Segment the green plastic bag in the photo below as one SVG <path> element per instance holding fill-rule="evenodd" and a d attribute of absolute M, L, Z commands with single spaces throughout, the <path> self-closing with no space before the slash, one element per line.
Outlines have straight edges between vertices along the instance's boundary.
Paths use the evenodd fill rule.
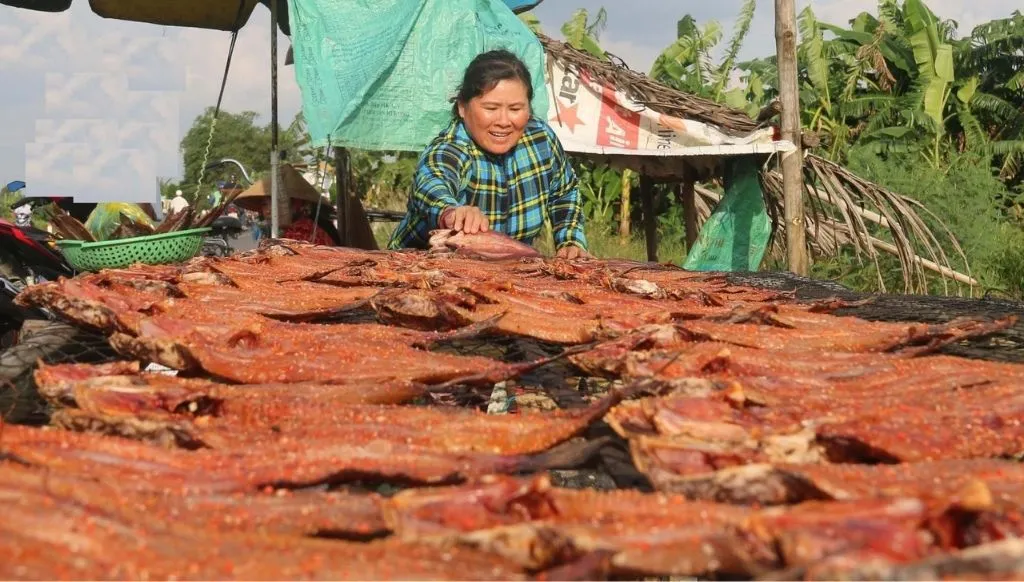
<path fill-rule="evenodd" d="M 120 223 L 120 218 L 122 214 L 135 223 L 154 227 L 152 220 L 139 205 L 132 203 L 116 202 L 112 203 L 99 203 L 86 220 L 85 226 L 97 241 L 107 240 Z"/>
<path fill-rule="evenodd" d="M 702 228 L 693 247 L 688 253 L 682 268 L 697 271 L 755 271 L 759 268 L 771 237 L 771 220 L 767 213 L 758 176 L 760 165 L 757 159 L 749 157 L 727 158 L 725 172 L 725 195 Z"/>
<path fill-rule="evenodd" d="M 419 151 L 425 147 L 451 119 L 451 98 L 455 94 L 466 66 L 477 54 L 502 47 L 523 58 L 531 72 L 534 92 L 533 112 L 542 119 L 547 117 L 548 101 L 544 80 L 544 55 L 538 39 L 501 0 L 289 0 L 288 6 L 291 25 L 295 74 L 301 92 L 307 128 L 314 144 L 362 149 Z"/>

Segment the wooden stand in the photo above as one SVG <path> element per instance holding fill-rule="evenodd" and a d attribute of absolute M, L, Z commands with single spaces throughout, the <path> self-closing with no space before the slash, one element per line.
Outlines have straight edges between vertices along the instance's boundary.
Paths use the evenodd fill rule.
<path fill-rule="evenodd" d="M 641 174 L 639 184 L 643 213 L 647 255 L 648 261 L 653 262 L 657 262 L 657 248 L 658 244 L 657 235 L 657 218 L 655 211 L 653 181 L 648 176 Z"/>

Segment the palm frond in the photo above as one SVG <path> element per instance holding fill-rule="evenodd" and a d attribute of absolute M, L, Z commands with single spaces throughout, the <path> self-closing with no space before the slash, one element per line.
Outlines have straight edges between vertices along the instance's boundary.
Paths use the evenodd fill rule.
<path fill-rule="evenodd" d="M 924 206 L 915 200 L 892 192 L 858 177 L 834 163 L 815 155 L 807 155 L 804 162 L 805 192 L 807 214 L 806 227 L 812 250 L 822 255 L 833 255 L 843 246 L 851 246 L 858 260 L 866 257 L 877 265 L 880 251 L 894 254 L 899 259 L 905 292 L 927 292 L 929 272 L 937 272 L 942 279 L 945 291 L 949 294 L 951 282 L 958 293 L 962 291 L 960 284 L 975 285 L 965 253 L 948 227 Z M 782 177 L 777 171 L 764 171 L 761 176 L 767 203 L 782 207 Z M 958 257 L 957 265 L 965 272 L 957 271 L 939 240 L 940 235 Z M 924 215 L 940 228 L 938 235 L 925 223 Z M 776 235 L 775 242 L 781 245 L 785 237 Z M 884 232 L 892 242 L 882 239 Z M 879 279 L 880 287 L 884 289 L 884 281 Z M 778 226 L 784 233 L 785 223 Z"/>
<path fill-rule="evenodd" d="M 958 107 L 958 112 L 957 116 L 964 131 L 968 147 L 977 151 L 982 151 L 990 147 L 988 137 L 976 117 L 974 116 L 969 107 L 962 105 Z"/>
<path fill-rule="evenodd" d="M 750 30 L 755 13 L 756 5 L 756 0 L 744 0 L 736 21 L 732 38 L 731 38 L 724 57 L 716 72 L 717 79 L 715 91 L 715 95 L 720 95 L 725 86 L 732 71 L 743 43 Z"/>
<path fill-rule="evenodd" d="M 983 112 L 997 119 L 1000 123 L 1007 124 L 1024 117 L 1024 111 L 1019 110 L 1017 106 L 995 95 L 985 92 L 979 91 L 975 93 L 971 102 L 972 109 L 977 112 Z"/>
<path fill-rule="evenodd" d="M 1024 152 L 1012 152 L 1004 157 L 999 174 L 1001 179 L 1008 180 L 1012 179 L 1019 175 L 1024 169 Z"/>

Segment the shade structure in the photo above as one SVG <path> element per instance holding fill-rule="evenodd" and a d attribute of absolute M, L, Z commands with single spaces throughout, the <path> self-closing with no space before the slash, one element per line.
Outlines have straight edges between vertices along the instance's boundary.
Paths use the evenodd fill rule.
<path fill-rule="evenodd" d="M 93 12 L 102 17 L 120 20 L 149 23 L 159 25 L 232 31 L 245 25 L 257 4 L 269 5 L 270 0 L 88 0 Z M 0 0 L 0 4 L 25 9 L 48 12 L 61 12 L 70 8 L 73 0 Z M 286 35 L 290 34 L 287 18 L 286 0 L 277 0 L 279 4 L 279 27 Z"/>

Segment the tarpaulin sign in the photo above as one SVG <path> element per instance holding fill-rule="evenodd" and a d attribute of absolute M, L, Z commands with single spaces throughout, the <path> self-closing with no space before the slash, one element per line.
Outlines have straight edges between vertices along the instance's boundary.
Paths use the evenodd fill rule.
<path fill-rule="evenodd" d="M 739 137 L 722 132 L 713 125 L 660 113 L 631 100 L 623 90 L 594 79 L 584 71 L 577 72 L 548 55 L 549 121 L 567 151 L 585 153 L 670 156 L 679 155 L 716 155 L 766 153 L 787 149 L 788 142 L 773 142 L 773 128 L 764 128 Z"/>

